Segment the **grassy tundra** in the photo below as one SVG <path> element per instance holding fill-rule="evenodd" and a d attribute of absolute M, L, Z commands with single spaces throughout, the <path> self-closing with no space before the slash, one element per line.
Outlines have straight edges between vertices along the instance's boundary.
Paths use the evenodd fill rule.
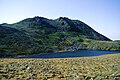
<path fill-rule="evenodd" d="M 68 58 L 50 59 L 15 59 L 11 58 L 7 59 L 0 59 L 0 80 L 120 80 L 120 54 L 114 54 L 110 55 L 105 55 L 96 57 L 92 57 L 76 58 Z"/>

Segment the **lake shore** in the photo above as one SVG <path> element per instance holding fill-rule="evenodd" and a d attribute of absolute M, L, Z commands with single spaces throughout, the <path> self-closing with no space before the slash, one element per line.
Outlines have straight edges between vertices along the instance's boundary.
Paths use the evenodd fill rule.
<path fill-rule="evenodd" d="M 120 54 L 107 54 L 109 55 L 105 55 L 92 57 L 68 58 L 61 58 L 43 59 L 28 59 L 20 58 L 22 59 L 6 58 L 1 58 L 0 61 L 0 78 L 1 80 L 16 79 L 31 80 L 35 79 L 36 80 L 71 80 L 75 79 L 76 80 L 101 80 L 99 79 L 108 80 L 119 80 L 120 78 Z"/>

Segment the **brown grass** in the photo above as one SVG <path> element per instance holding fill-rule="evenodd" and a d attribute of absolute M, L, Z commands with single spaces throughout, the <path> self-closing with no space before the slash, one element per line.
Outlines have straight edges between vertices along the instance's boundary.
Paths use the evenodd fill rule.
<path fill-rule="evenodd" d="M 105 55 L 96 57 L 92 57 L 74 58 L 70 58 L 46 59 L 12 59 L 14 58 L 8 59 L 0 59 L 0 80 L 35 80 L 120 80 L 120 54 L 113 54 L 111 55 Z"/>

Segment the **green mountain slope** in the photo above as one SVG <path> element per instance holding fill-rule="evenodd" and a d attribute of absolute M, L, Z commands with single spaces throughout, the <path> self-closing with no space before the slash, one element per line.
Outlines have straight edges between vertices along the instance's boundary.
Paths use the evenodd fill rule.
<path fill-rule="evenodd" d="M 109 44 L 112 44 L 107 42 L 112 42 L 110 39 L 100 34 L 94 30 L 86 24 L 78 20 L 72 20 L 68 18 L 64 17 L 60 17 L 60 18 L 54 20 L 45 18 L 43 17 L 37 17 L 39 16 L 32 18 L 28 18 L 21 21 L 17 23 L 13 24 L 1 24 L 0 27 L 0 55 L 10 56 L 23 55 L 27 55 L 34 54 L 51 52 L 60 51 L 68 51 L 81 49 L 104 50 L 118 50 L 120 49 L 119 46 L 118 41 L 115 46 L 116 48 L 114 49 L 110 46 L 109 48 Z M 105 41 L 107 45 L 105 46 L 108 48 L 102 48 L 101 45 Z M 93 45 L 96 43 L 98 44 L 98 40 L 99 41 L 99 45 Z"/>
<path fill-rule="evenodd" d="M 84 23 L 78 20 L 71 20 L 65 17 L 61 17 L 57 19 L 53 20 L 47 19 L 48 18 L 39 17 L 35 17 L 33 18 L 29 18 L 21 21 L 15 24 L 10 25 L 12 26 L 12 27 L 20 30 L 24 30 L 28 32 L 34 31 L 36 30 L 40 30 L 37 32 L 43 32 L 41 33 L 49 34 L 57 32 L 66 32 L 75 33 L 73 32 L 80 34 L 80 35 L 84 35 L 88 37 L 89 38 L 97 40 L 109 40 L 107 41 L 111 40 L 106 37 L 100 34 Z"/>

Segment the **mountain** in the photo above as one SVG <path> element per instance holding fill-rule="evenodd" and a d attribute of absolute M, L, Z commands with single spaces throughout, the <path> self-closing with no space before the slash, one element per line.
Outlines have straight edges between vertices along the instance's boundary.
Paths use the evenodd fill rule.
<path fill-rule="evenodd" d="M 91 47 L 90 43 L 98 41 L 105 41 L 109 42 L 112 41 L 108 38 L 92 29 L 91 27 L 84 23 L 78 20 L 72 20 L 66 17 L 61 17 L 54 20 L 36 16 L 37 17 L 32 18 L 28 18 L 16 23 L 12 24 L 7 24 L 5 23 L 0 25 L 0 55 L 11 56 L 23 55 L 27 55 L 34 54 L 51 52 L 60 51 L 68 51 L 82 49 L 93 49 L 93 46 L 95 50 L 100 49 L 94 45 Z M 110 50 L 113 48 L 109 49 Z M 106 50 L 105 48 L 104 50 Z"/>
<path fill-rule="evenodd" d="M 70 19 L 65 17 L 61 17 L 57 19 L 53 20 L 41 17 L 37 17 L 39 16 L 32 18 L 30 18 L 26 19 L 14 24 L 12 24 L 13 28 L 20 29 L 18 30 L 32 31 L 36 29 L 43 33 L 44 32 L 47 34 L 49 34 L 57 32 L 66 32 L 75 33 L 73 32 L 80 34 L 80 35 L 84 35 L 92 39 L 99 40 L 105 40 L 109 41 L 110 39 L 100 34 L 94 30 L 86 24 L 78 20 L 70 20 Z"/>

